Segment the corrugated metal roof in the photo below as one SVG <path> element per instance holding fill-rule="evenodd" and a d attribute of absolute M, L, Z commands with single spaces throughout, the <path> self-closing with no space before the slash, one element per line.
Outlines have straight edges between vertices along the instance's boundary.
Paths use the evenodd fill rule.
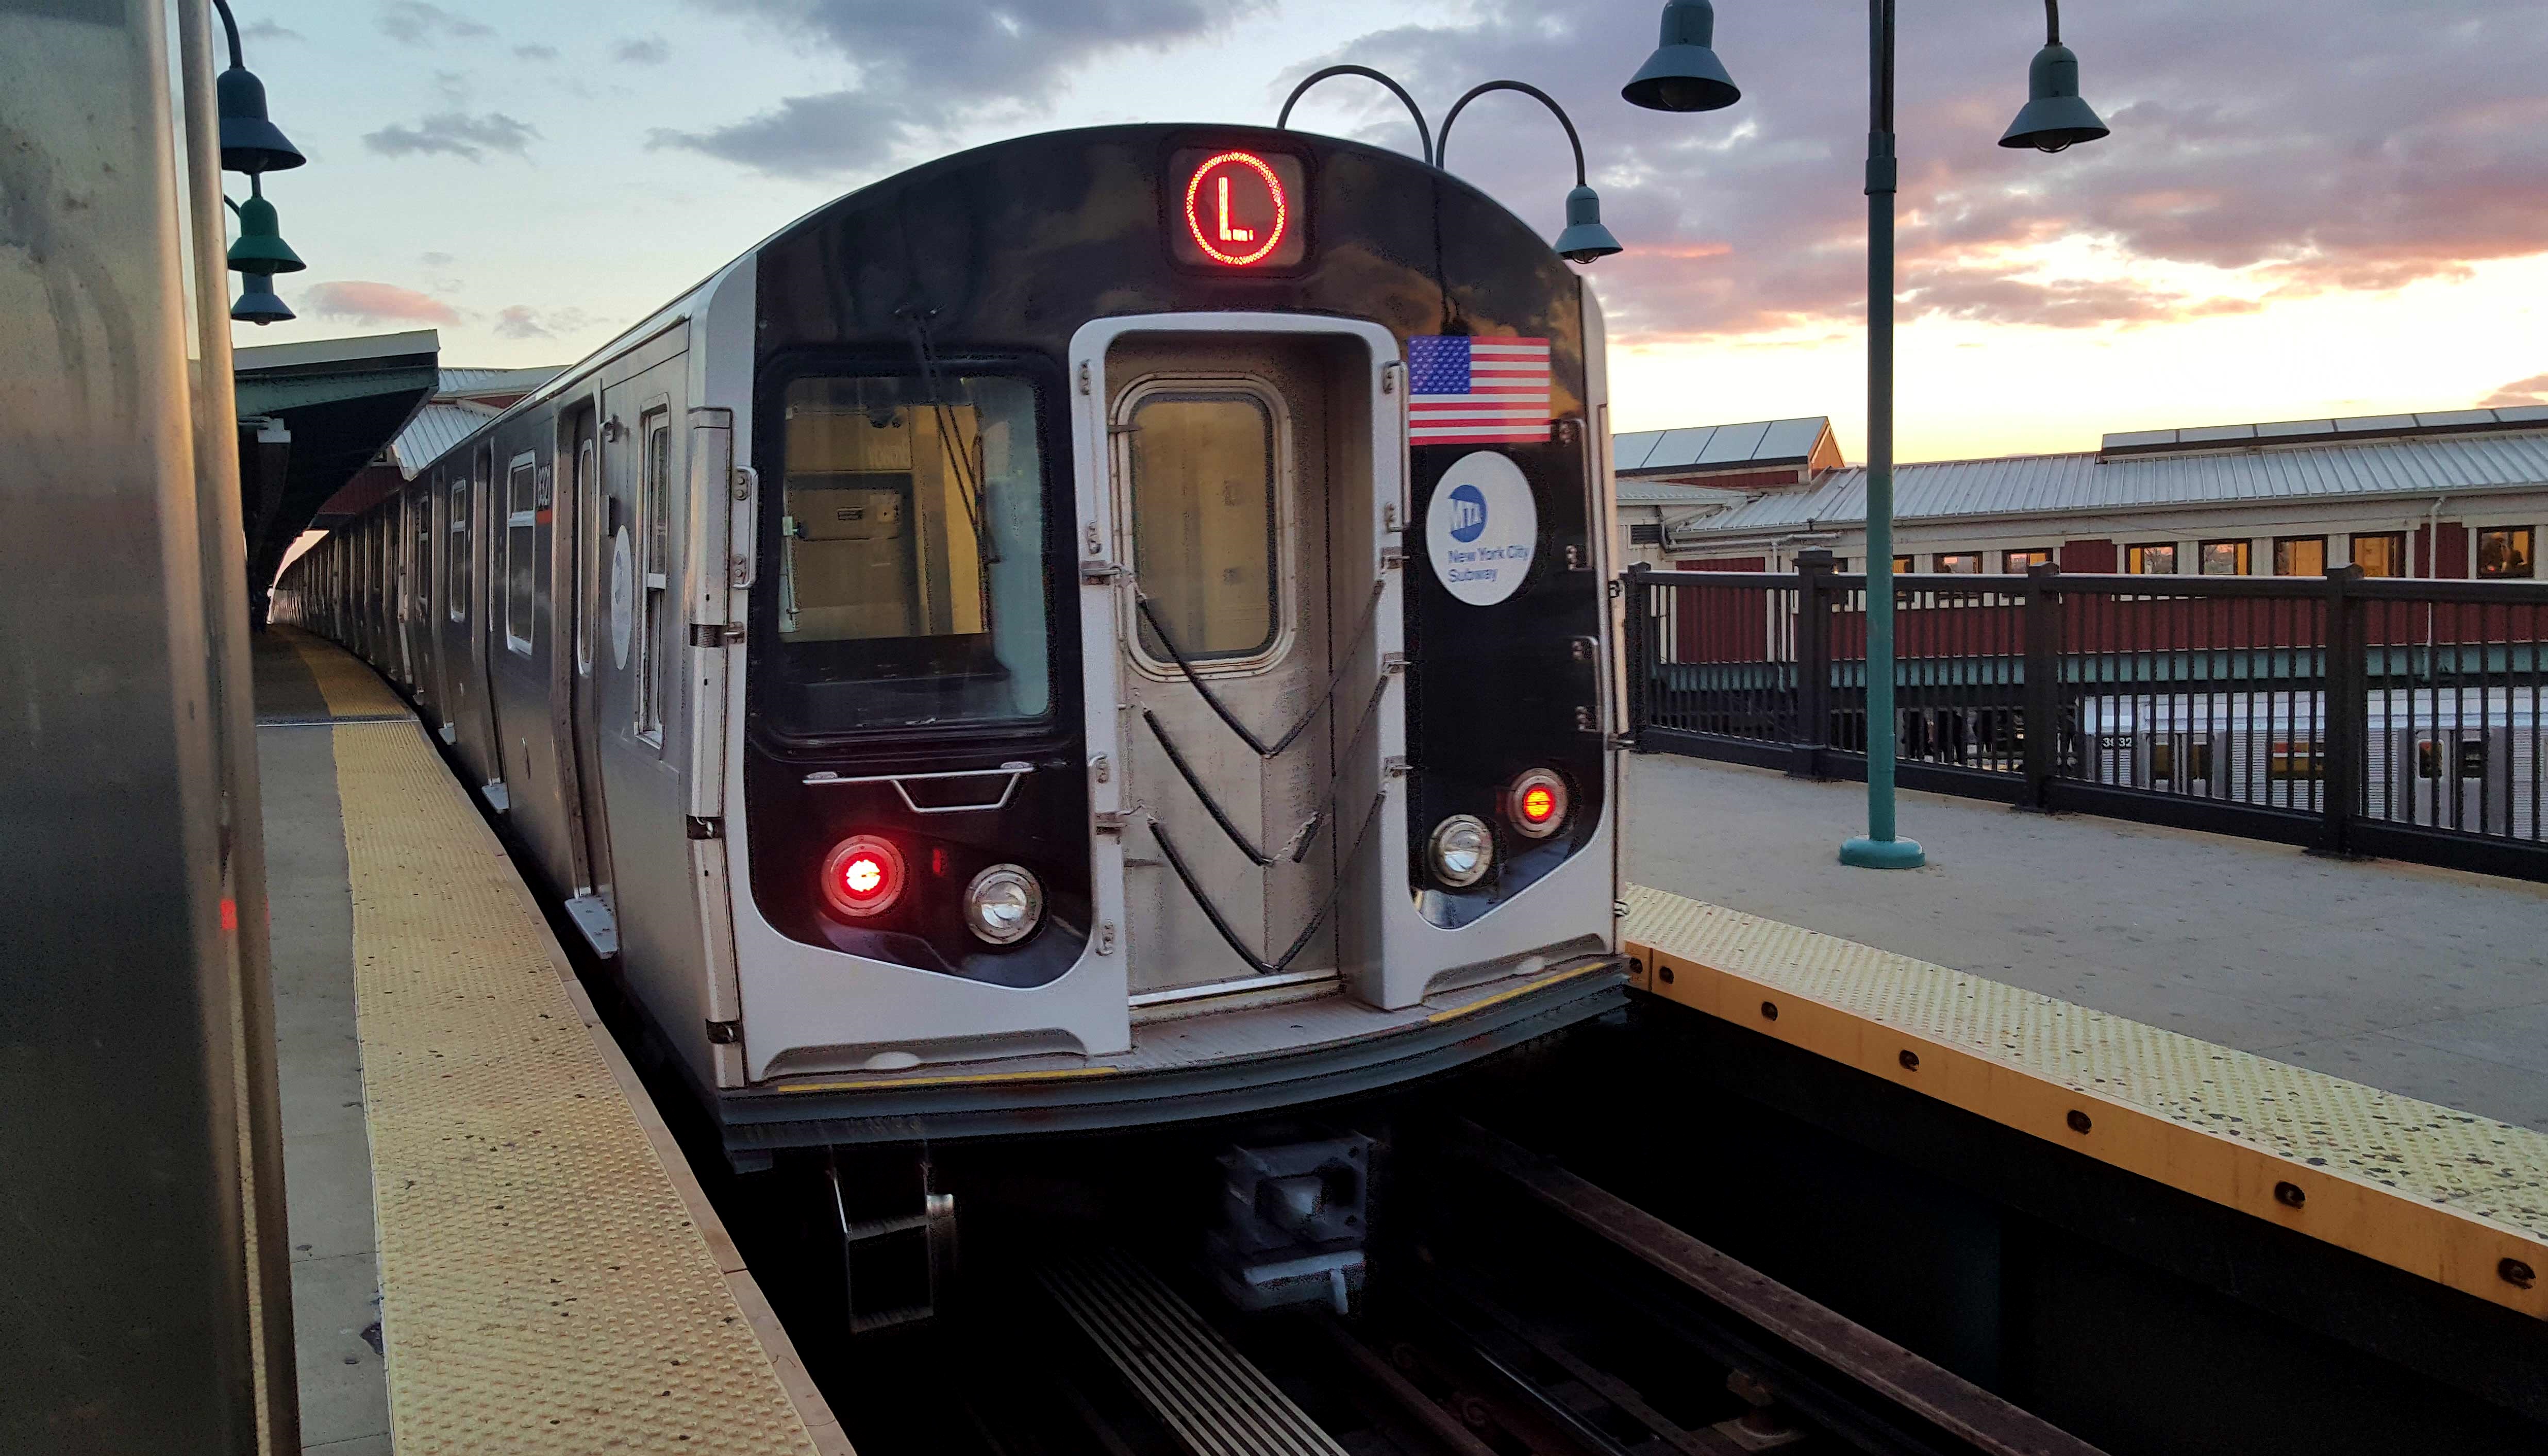
<path fill-rule="evenodd" d="M 420 469 L 457 444 L 500 411 L 486 405 L 437 398 L 421 408 L 392 442 L 389 455 L 405 477 L 411 480 Z M 465 371 L 493 374 L 500 371 Z M 444 370 L 446 376 L 456 371 Z"/>
<path fill-rule="evenodd" d="M 1613 470 L 1619 473 L 1720 468 L 1748 464 L 1772 465 L 1805 463 L 1829 426 L 1827 416 L 1786 419 L 1617 434 L 1613 438 Z"/>
<path fill-rule="evenodd" d="M 1621 480 L 1616 484 L 1616 499 L 1621 504 L 1689 505 L 1743 501 L 1744 492 L 1698 485 L 1656 481 Z"/>
<path fill-rule="evenodd" d="M 528 393 L 537 389 L 564 371 L 564 365 L 522 368 L 447 367 L 440 370 L 439 396 L 450 396 L 476 394 Z"/>
<path fill-rule="evenodd" d="M 2237 504 L 2269 501 L 2445 494 L 2457 490 L 2532 486 L 2548 489 L 2548 429 L 2514 433 L 2437 436 L 2204 454 L 2113 457 L 2079 454 L 1899 465 L 1895 473 L 1896 519 L 1939 518 Z M 1788 528 L 1810 522 L 1826 525 L 1858 523 L 1865 518 L 1865 469 L 1855 466 L 1826 476 L 1813 490 L 1773 492 L 1714 516 L 1685 534 L 1696 537 Z"/>
<path fill-rule="evenodd" d="M 2235 424 L 2107 433 L 2103 438 L 2102 451 L 2109 455 L 2234 447 L 2259 441 L 2335 438 L 2352 435 L 2423 435 L 2548 423 L 2548 406 L 2519 406 L 2500 410 L 2480 409 Z"/>

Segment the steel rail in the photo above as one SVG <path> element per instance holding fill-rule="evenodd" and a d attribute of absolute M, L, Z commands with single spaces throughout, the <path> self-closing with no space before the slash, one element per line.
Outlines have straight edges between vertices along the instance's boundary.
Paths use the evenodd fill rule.
<path fill-rule="evenodd" d="M 1456 1124 L 1445 1145 L 1454 1155 L 1500 1174 L 1540 1203 L 1816 1365 L 1826 1368 L 1970 1451 L 1992 1456 L 2104 1456 L 2100 1449 L 1742 1263 L 1547 1159 L 1467 1121 Z M 1829 1429 L 1863 1425 L 1850 1410 L 1811 1399 L 1806 1383 L 1781 1383 L 1781 1394 L 1801 1416 Z M 1902 1450 L 1952 1450 L 1898 1429 L 1891 1440 Z"/>

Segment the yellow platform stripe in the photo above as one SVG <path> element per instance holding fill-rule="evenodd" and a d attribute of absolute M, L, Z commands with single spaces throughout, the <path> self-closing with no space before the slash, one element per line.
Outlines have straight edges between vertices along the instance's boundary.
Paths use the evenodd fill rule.
<path fill-rule="evenodd" d="M 768 1311 L 741 1305 L 718 1252 L 693 1217 L 562 976 L 553 941 L 502 852 L 410 719 L 332 728 L 353 904 L 362 1071 L 372 1149 L 393 1438 L 400 1456 L 487 1452 L 700 1451 L 816 1454 L 819 1445 L 753 1325 Z M 825 1411 L 820 1449 L 846 1450 Z M 332 705 L 342 675 L 321 676 Z"/>
<path fill-rule="evenodd" d="M 2548 1136 L 2221 1046 L 1872 948 L 1633 884 L 1626 933 L 1638 987 L 2085 1154 L 2506 1307 L 2548 1320 Z"/>
<path fill-rule="evenodd" d="M 277 624 L 266 629 L 284 636 L 311 674 L 332 717 L 358 719 L 408 715 L 408 707 L 370 667 L 327 641 L 294 627 Z"/>

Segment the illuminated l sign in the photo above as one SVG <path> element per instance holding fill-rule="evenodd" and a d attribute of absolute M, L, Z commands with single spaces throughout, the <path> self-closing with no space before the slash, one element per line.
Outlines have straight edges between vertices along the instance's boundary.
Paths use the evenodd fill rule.
<path fill-rule="evenodd" d="M 1180 261 L 1220 269 L 1283 268 L 1299 262 L 1306 251 L 1299 200 L 1305 173 L 1299 158 L 1283 153 L 1262 154 L 1246 150 L 1187 148 L 1171 158 L 1170 179 L 1176 186 L 1182 228 L 1174 237 L 1173 250 Z"/>

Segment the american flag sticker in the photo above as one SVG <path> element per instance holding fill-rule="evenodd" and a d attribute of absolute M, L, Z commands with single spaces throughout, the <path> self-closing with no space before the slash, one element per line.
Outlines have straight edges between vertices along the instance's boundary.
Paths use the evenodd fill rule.
<path fill-rule="evenodd" d="M 1410 439 L 1413 444 L 1542 443 L 1548 438 L 1550 418 L 1550 352 L 1547 338 L 1486 337 L 1423 335 L 1409 338 Z"/>

